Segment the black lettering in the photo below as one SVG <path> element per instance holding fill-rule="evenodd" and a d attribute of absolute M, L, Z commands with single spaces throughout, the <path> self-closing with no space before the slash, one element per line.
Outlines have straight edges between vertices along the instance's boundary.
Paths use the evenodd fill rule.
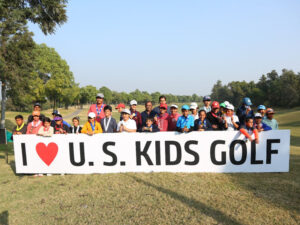
<path fill-rule="evenodd" d="M 196 165 L 198 164 L 200 159 L 199 160 L 199 156 L 197 152 L 192 150 L 191 148 L 190 150 L 190 145 L 197 145 L 198 143 L 198 141 L 192 140 L 193 141 L 188 141 L 186 142 L 184 147 L 186 152 L 194 156 L 194 161 L 187 161 L 186 160 L 185 165 Z"/>
<path fill-rule="evenodd" d="M 145 146 L 142 152 L 141 149 L 141 145 L 140 141 L 137 141 L 136 144 L 136 161 L 138 166 L 142 165 L 141 164 L 141 157 L 143 156 L 147 162 L 149 166 L 150 165 L 153 165 L 153 163 L 150 158 L 148 154 L 147 153 L 148 150 L 150 146 L 151 142 L 152 141 L 147 141 Z"/>
<path fill-rule="evenodd" d="M 226 163 L 226 152 L 221 152 L 221 161 L 217 161 L 216 158 L 215 154 L 216 146 L 219 144 L 225 144 L 225 141 L 223 140 L 217 140 L 215 141 L 211 144 L 210 153 L 211 160 L 213 164 L 218 165 L 225 165 Z"/>
<path fill-rule="evenodd" d="M 156 165 L 161 165 L 161 160 L 160 145 L 160 141 L 155 141 L 156 155 Z"/>
<path fill-rule="evenodd" d="M 80 166 L 84 165 L 85 161 L 84 144 L 85 143 L 81 142 L 79 143 L 80 149 L 80 160 L 79 162 L 75 162 L 74 151 L 74 145 L 71 141 L 69 144 L 70 157 L 70 161 L 72 165 L 76 166 Z"/>
<path fill-rule="evenodd" d="M 182 157 L 181 148 L 180 144 L 178 142 L 174 141 L 165 141 L 165 153 L 166 161 L 166 165 L 176 165 L 180 163 Z M 171 161 L 170 148 L 171 145 L 174 145 L 176 148 L 176 159 L 173 161 Z"/>
<path fill-rule="evenodd" d="M 230 161 L 235 165 L 239 165 L 243 164 L 246 160 L 247 156 L 247 147 L 244 141 L 242 140 L 234 140 L 230 145 Z M 235 152 L 235 145 L 236 145 L 239 144 L 242 146 L 242 156 L 240 160 L 240 161 L 235 160 L 234 154 Z"/>
<path fill-rule="evenodd" d="M 22 155 L 23 166 L 27 166 L 27 161 L 26 148 L 25 143 L 21 143 Z"/>
<path fill-rule="evenodd" d="M 115 142 L 105 142 L 103 145 L 103 152 L 107 155 L 111 156 L 112 160 L 111 162 L 103 162 L 103 165 L 108 166 L 113 166 L 117 164 L 117 158 L 116 154 L 108 150 L 108 146 L 115 146 Z"/>
<path fill-rule="evenodd" d="M 271 164 L 271 158 L 272 154 L 278 154 L 278 150 L 272 149 L 272 144 L 275 143 L 280 143 L 280 139 L 268 139 L 267 142 L 267 149 L 266 160 L 266 164 Z"/>
<path fill-rule="evenodd" d="M 251 164 L 263 164 L 263 160 L 256 160 L 256 145 L 255 141 L 252 141 L 251 144 Z"/>

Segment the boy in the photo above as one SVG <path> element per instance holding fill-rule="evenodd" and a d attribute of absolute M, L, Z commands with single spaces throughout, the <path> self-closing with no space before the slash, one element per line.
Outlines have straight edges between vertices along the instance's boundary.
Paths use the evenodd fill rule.
<path fill-rule="evenodd" d="M 257 112 L 261 114 L 262 118 L 265 119 L 266 118 L 265 114 L 266 108 L 264 105 L 259 105 L 257 108 Z"/>
<path fill-rule="evenodd" d="M 130 119 L 134 120 L 136 123 L 137 129 L 140 129 L 142 126 L 142 120 L 141 115 L 137 110 L 136 112 L 137 102 L 136 100 L 132 100 L 131 102 L 130 100 L 130 110 L 131 114 L 130 115 Z"/>
<path fill-rule="evenodd" d="M 204 111 L 207 113 L 211 111 L 211 105 L 210 107 L 211 100 L 210 96 L 204 96 L 203 99 L 204 106 L 200 109 L 206 110 Z"/>
<path fill-rule="evenodd" d="M 254 118 L 254 113 L 252 109 L 251 108 L 252 103 L 250 99 L 251 98 L 246 97 L 243 100 L 243 102 L 242 106 L 240 106 L 237 110 L 236 114 L 238 117 L 241 125 L 244 125 L 246 117 L 247 118 Z"/>
<path fill-rule="evenodd" d="M 228 106 L 227 104 L 226 113 L 224 117 L 225 119 L 225 127 L 227 130 L 228 131 L 233 131 L 238 129 L 239 127 L 239 120 L 237 116 L 235 115 L 234 114 L 234 106 L 230 104 Z"/>
<path fill-rule="evenodd" d="M 119 103 L 115 109 L 117 109 L 120 114 L 120 122 L 122 119 L 122 115 L 121 114 L 122 112 L 125 108 L 125 104 L 124 103 L 120 103 L 120 105 Z"/>
<path fill-rule="evenodd" d="M 137 128 L 136 123 L 134 120 L 130 119 L 130 115 L 131 113 L 129 109 L 124 109 L 122 112 L 122 121 L 119 122 L 117 127 L 117 131 L 120 132 L 127 132 L 131 133 L 136 132 Z"/>
<path fill-rule="evenodd" d="M 189 110 L 190 110 L 188 105 L 183 105 L 182 108 L 182 116 L 179 117 L 177 121 L 176 128 L 177 131 L 180 132 L 184 133 L 192 131 L 194 128 L 194 120 L 193 116 L 189 115 Z"/>
<path fill-rule="evenodd" d="M 212 129 L 211 125 L 209 121 L 206 117 L 206 111 L 204 109 L 200 109 L 202 110 L 199 110 L 199 119 L 195 120 L 194 125 L 194 130 L 197 131 L 205 131 L 210 130 Z"/>
<path fill-rule="evenodd" d="M 213 130 L 224 130 L 225 128 L 224 129 L 225 120 L 223 120 L 222 116 L 219 110 L 220 109 L 219 102 L 215 101 L 212 104 L 212 108 L 210 112 L 208 113 L 207 114 L 207 118 L 211 124 Z"/>
<path fill-rule="evenodd" d="M 263 119 L 263 123 L 264 123 L 270 127 L 271 127 L 272 130 L 277 130 L 278 128 L 278 124 L 277 120 L 273 118 L 275 112 L 274 111 L 272 108 L 268 108 L 266 111 L 266 118 Z"/>
<path fill-rule="evenodd" d="M 104 108 L 105 119 L 104 117 L 101 121 L 101 126 L 103 129 L 103 133 L 112 133 L 116 132 L 117 128 L 117 123 L 115 119 L 111 117 L 112 111 L 112 107 L 110 105 L 106 105 Z"/>
<path fill-rule="evenodd" d="M 168 107 L 167 104 L 160 104 L 160 114 L 158 116 L 154 117 L 155 125 L 156 123 L 160 131 L 168 131 L 169 114 L 167 112 Z"/>
<path fill-rule="evenodd" d="M 171 105 L 170 109 L 171 111 L 171 113 L 169 117 L 168 127 L 168 131 L 176 131 L 176 127 L 177 121 L 180 116 L 180 114 L 178 112 L 178 106 L 176 105 Z"/>
<path fill-rule="evenodd" d="M 258 131 L 258 132 L 271 130 L 271 127 L 270 127 L 264 123 L 262 121 L 262 115 L 260 113 L 256 113 L 255 116 L 255 121 L 254 126 Z"/>
<path fill-rule="evenodd" d="M 81 131 L 81 133 L 87 134 L 91 136 L 95 134 L 101 133 L 103 132 L 100 123 L 97 122 L 95 118 L 96 118 L 96 116 L 94 112 L 90 112 L 88 115 L 88 120 L 83 127 Z"/>
<path fill-rule="evenodd" d="M 254 133 L 254 139 L 257 145 L 259 142 L 259 137 L 257 129 L 253 126 L 254 122 L 253 124 L 253 119 L 249 117 L 245 119 L 245 125 L 242 125 L 240 131 L 248 140 L 252 142 L 253 140 L 252 136 Z"/>
<path fill-rule="evenodd" d="M 146 125 L 142 127 L 142 132 L 158 132 L 160 131 L 157 125 L 152 123 L 154 122 L 153 118 L 149 117 L 146 120 Z"/>
<path fill-rule="evenodd" d="M 16 125 L 13 130 L 13 135 L 17 135 L 26 134 L 27 129 L 27 125 L 25 125 L 24 120 L 22 115 L 17 115 L 15 118 Z"/>
<path fill-rule="evenodd" d="M 197 108 L 198 110 L 198 104 L 196 102 L 192 102 L 190 105 L 191 116 L 195 117 L 194 118 L 194 120 L 198 119 L 199 118 Z"/>

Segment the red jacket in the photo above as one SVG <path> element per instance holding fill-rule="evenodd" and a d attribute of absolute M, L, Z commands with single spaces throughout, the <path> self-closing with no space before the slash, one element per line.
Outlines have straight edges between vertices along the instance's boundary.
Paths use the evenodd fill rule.
<path fill-rule="evenodd" d="M 168 131 L 169 120 L 170 116 L 168 113 L 166 113 L 162 115 L 160 113 L 157 118 L 157 123 L 158 127 L 160 130 L 161 131 Z"/>
<path fill-rule="evenodd" d="M 131 115 L 134 115 L 132 119 L 136 122 L 137 128 L 138 129 L 142 127 L 142 118 L 140 112 L 136 111 L 135 112 L 131 110 L 129 111 L 131 111 Z"/>
<path fill-rule="evenodd" d="M 169 131 L 176 131 L 176 126 L 178 118 L 181 116 L 179 113 L 174 114 L 176 115 L 171 114 L 169 117 L 168 130 Z"/>

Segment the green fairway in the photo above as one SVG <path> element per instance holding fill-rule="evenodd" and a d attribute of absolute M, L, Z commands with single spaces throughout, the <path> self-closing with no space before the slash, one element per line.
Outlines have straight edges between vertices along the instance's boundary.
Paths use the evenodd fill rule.
<path fill-rule="evenodd" d="M 62 176 L 58 175 L 39 177 L 16 175 L 15 170 L 12 143 L 7 146 L 0 145 L 0 224 L 153 224 L 293 224 L 300 224 L 300 108 L 292 110 L 280 111 L 275 117 L 279 123 L 280 129 L 291 129 L 290 173 L 215 174 L 211 173 L 135 173 L 79 175 L 68 175 Z M 13 123 L 14 113 L 8 112 L 8 123 Z M 79 116 L 84 120 L 88 109 L 86 106 Z M 5 151 L 9 152 L 9 164 L 5 164 Z M 65 115 L 70 114 L 76 110 L 72 108 Z M 118 114 L 114 111 L 114 116 L 118 119 Z"/>

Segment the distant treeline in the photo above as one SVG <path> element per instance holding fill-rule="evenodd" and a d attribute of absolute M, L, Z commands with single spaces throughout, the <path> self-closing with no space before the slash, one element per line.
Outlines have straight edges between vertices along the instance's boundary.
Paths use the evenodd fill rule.
<path fill-rule="evenodd" d="M 249 82 L 243 81 L 234 81 L 224 85 L 219 81 L 213 86 L 211 95 L 212 99 L 215 99 L 221 102 L 226 100 L 237 106 L 241 104 L 243 98 L 247 96 L 251 98 L 252 102 L 255 106 L 262 104 L 272 107 L 285 107 L 289 108 L 297 106 L 300 106 L 300 73 L 297 74 L 290 70 L 283 69 L 280 75 L 274 70 L 262 76 L 256 84 L 254 81 Z"/>

